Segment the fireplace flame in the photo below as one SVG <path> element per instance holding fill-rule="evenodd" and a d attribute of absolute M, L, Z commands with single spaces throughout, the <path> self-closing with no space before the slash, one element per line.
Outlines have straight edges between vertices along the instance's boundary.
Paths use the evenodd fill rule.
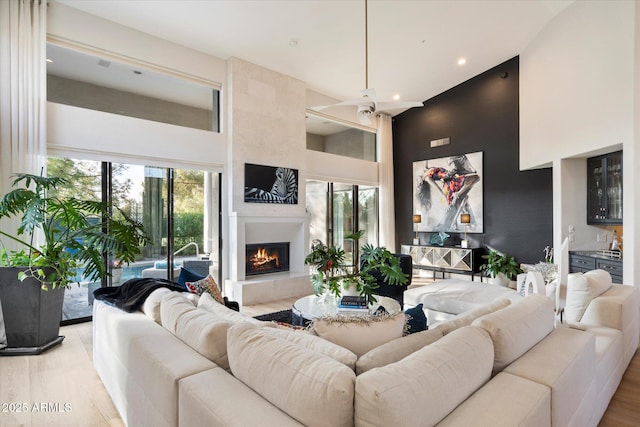
<path fill-rule="evenodd" d="M 251 257 L 250 261 L 254 267 L 260 268 L 259 267 L 269 263 L 275 263 L 275 267 L 279 267 L 279 255 L 277 249 L 270 253 L 264 248 L 258 248 L 255 254 Z"/>

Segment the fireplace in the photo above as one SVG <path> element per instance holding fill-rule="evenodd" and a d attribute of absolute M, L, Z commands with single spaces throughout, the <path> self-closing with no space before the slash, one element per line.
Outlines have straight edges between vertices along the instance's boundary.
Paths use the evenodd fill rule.
<path fill-rule="evenodd" d="M 246 244 L 246 276 L 252 276 L 271 273 L 289 271 L 289 242 L 280 242 L 278 243 L 272 243 L 250 244 Z"/>

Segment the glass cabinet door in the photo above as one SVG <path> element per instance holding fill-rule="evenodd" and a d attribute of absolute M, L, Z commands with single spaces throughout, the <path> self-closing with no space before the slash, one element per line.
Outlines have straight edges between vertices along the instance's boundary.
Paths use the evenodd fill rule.
<path fill-rule="evenodd" d="M 588 184 L 588 218 L 589 222 L 601 222 L 605 217 L 605 187 L 604 170 L 602 166 L 602 159 L 599 157 L 595 158 L 591 158 L 587 160 Z"/>
<path fill-rule="evenodd" d="M 587 224 L 622 224 L 623 220 L 622 211 L 623 184 L 622 173 L 622 151 L 587 159 L 587 172 L 588 186 L 587 209 Z"/>
<path fill-rule="evenodd" d="M 622 157 L 621 153 L 617 153 L 610 156 L 606 157 L 605 161 L 606 165 L 606 172 L 607 180 L 606 184 L 607 196 L 606 219 L 612 221 L 618 221 L 622 222 Z"/>

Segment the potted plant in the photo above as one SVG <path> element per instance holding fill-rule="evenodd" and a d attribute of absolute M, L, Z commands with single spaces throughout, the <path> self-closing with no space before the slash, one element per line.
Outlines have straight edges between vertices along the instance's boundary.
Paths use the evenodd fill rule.
<path fill-rule="evenodd" d="M 485 272 L 491 277 L 495 279 L 495 283 L 506 287 L 510 281 L 516 279 L 517 275 L 523 272 L 513 256 L 491 249 L 490 249 L 489 253 L 481 256 L 488 261 L 480 266 L 480 270 Z"/>
<path fill-rule="evenodd" d="M 128 264 L 134 260 L 140 249 L 148 240 L 141 224 L 133 220 L 120 210 L 113 212 L 110 206 L 102 202 L 72 198 L 57 198 L 54 193 L 60 186 L 71 185 L 65 178 L 18 174 L 13 181 L 13 190 L 0 198 L 0 219 L 7 217 L 16 217 L 21 220 L 14 235 L 0 230 L 0 241 L 8 239 L 20 244 L 24 249 L 13 251 L 1 250 L 0 255 L 0 294 L 7 338 L 7 352 L 14 348 L 16 354 L 38 354 L 63 340 L 58 335 L 65 289 L 73 282 L 79 282 L 78 269 L 83 269 L 83 279 L 90 283 L 100 280 L 109 273 L 105 260 L 109 256 Z"/>
<path fill-rule="evenodd" d="M 376 275 L 381 275 L 385 281 L 391 285 L 403 285 L 409 280 L 400 267 L 399 261 L 388 249 L 367 244 L 360 248 L 358 243 L 365 232 L 362 231 L 346 234 L 345 238 L 355 241 L 354 249 L 353 264 L 349 265 L 345 263 L 345 253 L 343 249 L 335 246 L 327 246 L 320 242 L 313 245 L 311 253 L 305 258 L 305 264 L 311 264 L 315 266 L 316 272 L 311 275 L 311 280 L 316 296 L 326 291 L 339 299 L 345 288 L 355 288 L 356 293 L 365 297 L 369 303 L 377 302 L 374 293 L 378 287 Z"/>

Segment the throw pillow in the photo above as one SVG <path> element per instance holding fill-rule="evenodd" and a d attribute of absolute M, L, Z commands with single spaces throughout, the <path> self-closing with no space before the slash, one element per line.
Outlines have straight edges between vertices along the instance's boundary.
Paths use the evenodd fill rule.
<path fill-rule="evenodd" d="M 418 332 L 427 330 L 427 319 L 425 314 L 423 310 L 423 304 L 421 303 L 416 306 L 405 311 L 407 327 L 406 330 L 406 335 Z"/>
<path fill-rule="evenodd" d="M 184 287 L 187 288 L 186 285 L 187 282 L 195 282 L 203 279 L 207 276 L 202 276 L 194 272 L 183 267 L 181 267 L 179 276 L 178 277 L 177 282 Z"/>
<path fill-rule="evenodd" d="M 607 291 L 612 285 L 612 280 L 610 274 L 603 270 L 598 269 L 583 273 L 573 273 L 568 275 L 566 296 L 565 315 L 567 322 L 580 322 L 583 315 L 592 300 Z"/>
<path fill-rule="evenodd" d="M 189 291 L 198 295 L 201 295 L 206 292 L 210 294 L 218 303 L 224 305 L 224 299 L 218 286 L 214 278 L 210 274 L 208 276 L 200 280 L 193 282 L 186 282 L 186 286 Z"/>
<path fill-rule="evenodd" d="M 402 311 L 393 315 L 386 314 L 380 315 L 369 315 L 365 316 L 342 314 L 317 318 L 312 323 L 312 330 L 320 337 L 350 350 L 359 357 L 376 347 L 403 335 L 406 317 Z"/>

